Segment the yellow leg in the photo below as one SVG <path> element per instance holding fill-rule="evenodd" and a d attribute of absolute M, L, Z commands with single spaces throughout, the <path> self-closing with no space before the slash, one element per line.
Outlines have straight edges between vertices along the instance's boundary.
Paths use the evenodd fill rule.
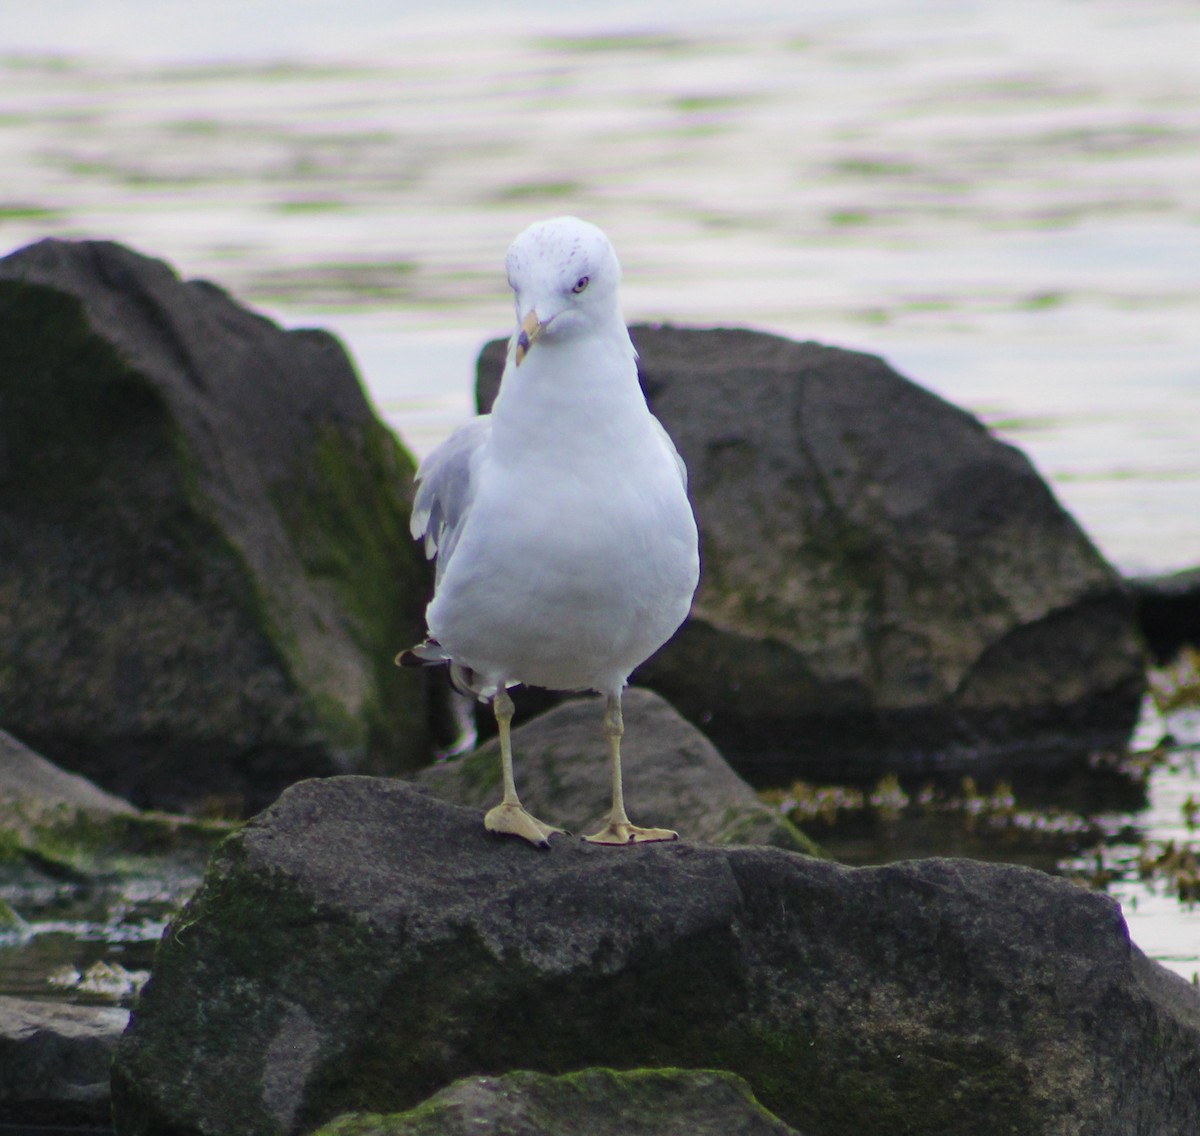
<path fill-rule="evenodd" d="M 484 824 L 487 831 L 518 836 L 539 847 L 549 847 L 549 835 L 565 830 L 547 825 L 531 815 L 521 804 L 516 790 L 513 769 L 510 728 L 514 710 L 512 701 L 502 684 L 492 703 L 498 727 L 502 769 L 503 791 L 502 801 L 485 815 Z"/>
<path fill-rule="evenodd" d="M 623 723 L 620 694 L 608 698 L 604 720 L 604 729 L 608 741 L 612 782 L 612 805 L 608 821 L 600 831 L 584 838 L 588 842 L 619 845 L 647 842 L 678 840 L 678 833 L 668 829 L 642 828 L 631 824 L 625 811 L 621 765 L 620 744 L 623 733 Z"/>

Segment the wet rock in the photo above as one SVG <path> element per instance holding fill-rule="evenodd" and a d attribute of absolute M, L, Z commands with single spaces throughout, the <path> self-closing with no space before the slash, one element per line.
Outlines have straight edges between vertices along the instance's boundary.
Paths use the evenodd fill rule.
<path fill-rule="evenodd" d="M 75 928 L 70 938 L 134 941 L 145 938 L 145 922 L 178 907 L 194 892 L 213 847 L 238 827 L 234 822 L 142 811 L 77 775 L 66 773 L 0 730 L 0 916 L 0 981 L 18 975 L 16 990 L 37 990 L 39 980 L 32 977 L 37 971 L 61 995 L 133 999 L 139 974 L 103 961 L 51 971 L 54 950 L 41 950 L 33 943 L 47 922 Z M 62 941 L 62 934 L 51 933 L 47 942 Z"/>
<path fill-rule="evenodd" d="M 756 783 L 783 784 L 795 776 L 838 779 L 947 770 L 975 775 L 1072 765 L 1093 749 L 1122 746 L 1135 723 L 1145 680 L 1143 653 L 1128 592 L 1021 452 L 995 439 L 979 421 L 910 382 L 873 356 L 742 330 L 694 330 L 646 326 L 632 328 L 647 397 L 686 460 L 701 534 L 702 579 L 690 619 L 672 641 L 637 672 L 636 681 L 657 690 L 708 734 L 737 769 Z M 479 402 L 488 408 L 499 380 L 503 344 L 489 344 L 479 362 Z"/>
<path fill-rule="evenodd" d="M 107 1124 L 110 1116 L 109 1063 L 128 1019 L 128 1012 L 118 1008 L 55 1004 L 0 996 L 0 1123 L 51 1125 Z"/>
<path fill-rule="evenodd" d="M 102 940 L 124 942 L 126 951 L 147 940 L 147 925 L 177 908 L 196 890 L 212 848 L 237 827 L 235 822 L 141 811 L 77 775 L 67 774 L 0 730 L 0 918 L 0 987 L 15 992 L 57 991 L 57 996 L 131 1002 L 145 973 L 102 960 L 68 965 L 62 953 L 65 941 Z"/>
<path fill-rule="evenodd" d="M 117 1132 L 258 1136 L 305 1132 L 348 1111 L 389 1112 L 411 1109 L 459 1078 L 521 1070 L 557 1075 L 588 1067 L 725 1069 L 744 1077 L 763 1106 L 794 1127 L 822 1136 L 921 1130 L 951 1136 L 1190 1134 L 1200 1129 L 1200 994 L 1136 950 L 1114 900 L 1032 870 L 970 861 L 934 860 L 855 869 L 777 849 L 668 843 L 611 849 L 556 836 L 547 852 L 483 831 L 476 811 L 458 808 L 402 781 L 338 778 L 298 785 L 218 849 L 201 890 L 169 930 L 114 1063 L 113 1095 Z"/>
<path fill-rule="evenodd" d="M 141 829 L 161 829 L 172 818 L 144 816 L 127 801 L 103 791 L 85 778 L 62 770 L 0 730 L 0 884 L 10 901 L 30 911 L 36 905 L 30 898 L 52 886 L 56 903 L 61 903 L 66 879 L 80 883 L 111 868 L 106 862 L 112 855 L 126 860 L 131 847 L 141 843 Z M 18 941 L 27 931 L 22 918 L 0 900 L 0 936 L 8 929 Z M 177 823 L 188 826 L 201 823 L 178 817 Z M 216 835 L 208 843 L 216 844 Z"/>
<path fill-rule="evenodd" d="M 422 679 L 399 680 L 391 663 L 396 648 L 420 637 L 427 569 L 407 530 L 413 463 L 371 411 L 343 348 L 326 332 L 283 330 L 206 282 L 181 282 L 168 266 L 111 243 L 48 240 L 0 259 L 0 564 L 0 725 L 53 761 L 138 804 L 179 809 L 206 797 L 253 810 L 299 777 L 344 771 L 411 771 L 430 757 L 431 696 Z"/>
<path fill-rule="evenodd" d="M 1185 646 L 1200 647 L 1200 568 L 1158 576 L 1133 578 L 1129 583 L 1135 600 L 1141 628 L 1154 658 L 1161 663 L 1167 662 Z"/>
<path fill-rule="evenodd" d="M 14 810 L 30 815 L 44 815 L 50 811 L 81 812 L 92 818 L 105 818 L 120 815 L 132 815 L 137 811 L 128 801 L 105 792 L 83 777 L 65 772 L 0 729 L 0 820 Z"/>
<path fill-rule="evenodd" d="M 744 1080 L 718 1071 L 648 1070 L 622 1072 L 606 1069 L 590 1069 L 559 1077 L 523 1071 L 496 1077 L 476 1077 L 459 1081 L 408 1113 L 387 1115 L 347 1115 L 322 1128 L 315 1136 L 546 1136 L 631 1136 L 801 1136 L 757 1104 Z"/>
<path fill-rule="evenodd" d="M 635 824 L 679 830 L 687 840 L 720 844 L 766 844 L 819 855 L 819 849 L 776 810 L 767 807 L 730 767 L 707 738 L 651 691 L 631 687 L 623 696 L 624 734 L 622 756 L 626 805 Z M 597 831 L 607 816 L 612 794 L 606 744 L 601 731 L 603 700 L 587 699 L 567 702 L 513 731 L 515 775 L 523 801 L 538 818 L 578 834 Z M 454 804 L 485 810 L 501 800 L 499 748 L 495 739 L 469 755 L 419 771 L 413 779 Z"/>

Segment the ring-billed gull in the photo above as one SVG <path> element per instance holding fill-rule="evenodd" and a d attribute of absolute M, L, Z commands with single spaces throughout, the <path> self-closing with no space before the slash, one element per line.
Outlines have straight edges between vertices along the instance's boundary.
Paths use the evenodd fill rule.
<path fill-rule="evenodd" d="M 428 640 L 398 658 L 406 666 L 449 662 L 455 685 L 494 706 L 501 752 L 504 799 L 486 814 L 485 827 L 545 846 L 557 829 L 534 818 L 517 798 L 509 731 L 514 707 L 506 689 L 519 683 L 565 691 L 594 690 L 607 698 L 604 719 L 612 781 L 612 810 L 605 826 L 585 839 L 607 845 L 676 839 L 675 831 L 633 826 L 625 813 L 620 762 L 621 693 L 632 670 L 667 641 L 687 615 L 699 575 L 697 528 L 687 496 L 685 467 L 664 429 L 650 412 L 638 383 L 635 351 L 618 305 L 619 263 L 608 239 L 596 226 L 567 216 L 534 224 L 516 238 L 505 257 L 517 322 L 493 411 L 458 429 L 420 464 L 411 530 L 437 560 L 435 595 L 427 610 Z"/>

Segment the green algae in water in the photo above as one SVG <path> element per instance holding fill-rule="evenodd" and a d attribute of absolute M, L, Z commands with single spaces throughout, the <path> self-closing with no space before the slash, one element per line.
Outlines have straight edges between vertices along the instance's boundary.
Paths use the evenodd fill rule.
<path fill-rule="evenodd" d="M 125 815 L 101 821 L 59 810 L 44 810 L 16 818 L 11 810 L 0 819 L 0 995 L 95 1004 L 130 1004 L 150 968 L 164 928 L 199 885 L 209 852 L 237 826 L 233 823 L 154 814 Z"/>

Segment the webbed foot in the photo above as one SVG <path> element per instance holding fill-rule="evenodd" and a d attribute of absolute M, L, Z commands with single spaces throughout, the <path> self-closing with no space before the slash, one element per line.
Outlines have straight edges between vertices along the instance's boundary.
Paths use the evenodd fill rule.
<path fill-rule="evenodd" d="M 564 829 L 548 825 L 534 817 L 520 804 L 506 804 L 502 803 L 491 809 L 484 817 L 485 828 L 491 832 L 521 837 L 537 847 L 545 848 L 549 846 L 549 837 L 556 833 L 565 833 Z"/>
<path fill-rule="evenodd" d="M 610 820 L 599 832 L 582 838 L 586 841 L 599 844 L 622 845 L 638 843 L 673 841 L 679 839 L 678 833 L 672 830 L 657 828 L 645 828 L 636 826 L 630 823 Z"/>

